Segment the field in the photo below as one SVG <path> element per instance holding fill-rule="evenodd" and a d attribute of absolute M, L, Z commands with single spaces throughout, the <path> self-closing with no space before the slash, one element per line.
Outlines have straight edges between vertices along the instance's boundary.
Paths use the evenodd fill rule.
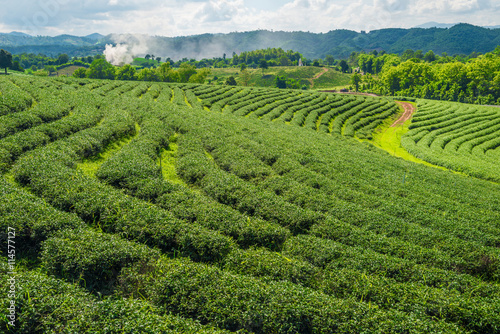
<path fill-rule="evenodd" d="M 500 333 L 500 185 L 489 181 L 496 171 L 493 165 L 498 149 L 486 144 L 480 131 L 475 132 L 483 151 L 474 167 L 486 173 L 472 177 L 397 158 L 369 143 L 379 140 L 377 132 L 403 112 L 391 99 L 290 90 L 205 85 L 110 81 L 67 78 L 42 78 L 14 75 L 0 77 L 0 244 L 4 250 L 0 282 L 3 291 L 12 291 L 9 271 L 15 266 L 16 327 L 10 326 L 7 312 L 11 300 L 2 297 L 0 327 L 6 333 L 441 333 Z M 419 144 L 440 127 L 444 111 L 466 114 L 493 134 L 494 109 L 420 100 L 415 117 L 401 134 L 402 145 L 415 155 L 435 146 Z M 462 143 L 468 127 L 461 123 L 462 132 L 449 132 Z M 456 149 L 459 163 L 467 161 L 469 152 Z M 442 165 L 421 153 L 420 158 Z M 447 156 L 436 154 L 448 162 L 454 160 Z M 417 152 L 407 143 L 412 138 Z"/>
<path fill-rule="evenodd" d="M 289 66 L 283 67 L 271 67 L 263 72 L 262 69 L 247 69 L 250 75 L 248 86 L 265 87 L 274 87 L 274 79 L 277 75 L 281 76 L 285 76 L 291 79 L 299 80 L 301 85 L 305 85 L 309 89 L 338 89 L 348 86 L 351 78 L 350 74 L 340 73 L 331 68 L 314 67 L 310 66 L 305 67 Z M 227 77 L 234 76 L 239 85 L 244 85 L 239 68 L 213 68 L 208 79 L 213 80 L 216 76 L 223 83 Z"/>
<path fill-rule="evenodd" d="M 500 110 L 496 107 L 480 107 L 450 102 L 446 103 L 437 103 L 433 101 L 420 100 L 419 105 L 419 112 L 413 120 L 409 128 L 410 130 L 402 139 L 403 146 L 414 155 L 434 164 L 470 175 L 500 183 Z"/>

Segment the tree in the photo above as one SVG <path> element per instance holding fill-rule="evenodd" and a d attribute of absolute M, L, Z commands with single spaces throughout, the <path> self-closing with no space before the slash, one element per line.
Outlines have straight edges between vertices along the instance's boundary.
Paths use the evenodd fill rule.
<path fill-rule="evenodd" d="M 284 55 L 280 57 L 278 61 L 279 63 L 279 65 L 284 66 L 290 66 L 290 61 L 288 57 Z"/>
<path fill-rule="evenodd" d="M 159 64 L 161 61 L 161 57 L 156 57 L 156 60 Z"/>
<path fill-rule="evenodd" d="M 15 71 L 24 71 L 24 70 L 21 66 L 19 62 L 20 61 L 13 61 L 13 63 L 11 67 L 12 70 Z"/>
<path fill-rule="evenodd" d="M 267 61 L 265 59 L 261 59 L 259 65 L 259 67 L 260 69 L 261 67 L 263 74 L 265 69 L 268 69 L 269 66 Z"/>
<path fill-rule="evenodd" d="M 244 69 L 246 70 L 241 71 L 240 75 L 240 79 L 244 86 L 248 86 L 251 79 L 251 76 L 248 70 Z"/>
<path fill-rule="evenodd" d="M 335 60 L 333 56 L 331 55 L 326 55 L 325 59 L 325 63 L 330 66 L 334 64 Z"/>
<path fill-rule="evenodd" d="M 354 85 L 356 91 L 357 93 L 359 89 L 359 85 L 361 81 L 361 75 L 357 73 L 354 73 L 351 78 L 350 84 Z"/>
<path fill-rule="evenodd" d="M 59 55 L 59 56 L 57 60 L 57 64 L 60 65 L 65 64 L 69 62 L 69 56 L 66 54 L 63 54 Z"/>
<path fill-rule="evenodd" d="M 276 76 L 275 80 L 275 85 L 277 88 L 284 89 L 287 87 L 287 80 L 286 76 L 282 75 L 284 76 Z"/>
<path fill-rule="evenodd" d="M 195 66 L 188 63 L 182 63 L 178 71 L 180 78 L 180 82 L 187 83 L 192 75 L 196 74 L 196 68 Z"/>
<path fill-rule="evenodd" d="M 50 75 L 55 72 L 56 72 L 56 70 L 55 66 L 51 65 L 46 65 L 44 69 L 45 69 L 45 72 L 46 70 L 49 74 Z"/>
<path fill-rule="evenodd" d="M 193 83 L 204 84 L 206 79 L 211 72 L 210 69 L 206 68 L 205 68 L 198 70 L 195 74 L 190 77 L 188 82 L 191 83 Z"/>
<path fill-rule="evenodd" d="M 227 78 L 225 82 L 226 85 L 236 86 L 237 84 L 237 83 L 234 77 L 232 76 L 231 76 Z"/>
<path fill-rule="evenodd" d="M 242 72 L 246 70 L 247 68 L 247 64 L 245 63 L 241 63 L 240 66 L 240 71 Z"/>
<path fill-rule="evenodd" d="M 432 62 L 436 60 L 436 57 L 433 51 L 431 50 L 427 52 L 424 56 L 424 60 L 427 62 Z"/>
<path fill-rule="evenodd" d="M 345 60 L 341 60 L 339 64 L 341 69 L 341 72 L 346 73 L 348 72 L 349 68 L 349 66 Z"/>
<path fill-rule="evenodd" d="M 144 68 L 138 73 L 137 77 L 139 81 L 159 81 L 158 75 L 154 69 Z"/>
<path fill-rule="evenodd" d="M 2 49 L 0 51 L 0 68 L 4 68 L 5 70 L 5 74 L 7 74 L 7 68 L 12 66 L 12 54 Z"/>
<path fill-rule="evenodd" d="M 87 71 L 86 69 L 82 67 L 83 68 L 79 68 L 74 71 L 72 76 L 76 78 L 85 78 L 87 73 Z"/>
<path fill-rule="evenodd" d="M 147 54 L 145 57 L 146 60 L 149 60 L 151 57 L 151 55 Z"/>
<path fill-rule="evenodd" d="M 129 64 L 127 64 L 118 69 L 118 70 L 116 74 L 116 79 L 119 80 L 137 80 L 137 76 L 136 69 L 132 66 Z"/>
<path fill-rule="evenodd" d="M 115 67 L 104 59 L 95 59 L 90 66 L 88 72 L 88 76 L 89 78 L 98 79 L 108 79 L 113 80 L 115 77 Z"/>

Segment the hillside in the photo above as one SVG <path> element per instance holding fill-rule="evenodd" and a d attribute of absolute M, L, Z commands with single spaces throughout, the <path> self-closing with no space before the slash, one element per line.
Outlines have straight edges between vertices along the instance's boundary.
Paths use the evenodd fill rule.
<path fill-rule="evenodd" d="M 11 297 L 1 299 L 0 327 L 4 333 L 62 332 L 127 333 L 148 332 L 229 333 L 241 330 L 256 333 L 500 333 L 500 185 L 404 160 L 353 138 L 372 138 L 374 130 L 403 111 L 391 99 L 294 90 L 60 78 L 43 78 L 14 75 L 0 77 L 0 219 L 2 248 L 12 250 L 1 258 L 0 285 Z M 422 101 L 414 124 L 437 123 L 439 113 L 456 105 Z M 10 326 L 7 311 L 11 301 L 16 305 L 16 327 Z"/>
<path fill-rule="evenodd" d="M 484 53 L 494 50 L 500 43 L 500 29 L 489 29 L 466 24 L 459 24 L 449 28 L 438 28 L 384 29 L 358 33 L 354 31 L 344 30 L 335 30 L 325 33 L 270 31 L 263 30 L 225 34 L 208 34 L 170 38 L 157 36 L 153 37 L 121 35 L 120 40 L 128 40 L 130 44 L 144 44 L 148 46 L 144 53 L 151 53 L 164 58 L 170 57 L 175 60 L 183 58 L 204 58 L 221 57 L 223 53 L 229 54 L 268 48 L 281 48 L 300 52 L 309 59 L 324 58 L 328 53 L 337 58 L 347 58 L 352 51 L 384 50 L 391 53 L 402 53 L 407 49 L 427 51 L 432 50 L 438 54 L 445 52 L 449 54 L 469 54 L 474 51 Z M 51 55 L 66 53 L 72 56 L 79 56 L 103 52 L 106 43 L 114 43 L 115 36 L 109 35 L 96 41 L 99 36 L 79 37 L 64 35 L 53 37 L 36 37 L 12 34 L 0 34 L 0 48 L 8 49 L 12 53 L 30 52 Z"/>
<path fill-rule="evenodd" d="M 247 69 L 249 76 L 247 86 L 264 87 L 275 87 L 274 80 L 276 76 L 285 76 L 290 79 L 299 80 L 301 86 L 305 86 L 309 89 L 335 89 L 342 88 L 349 85 L 351 75 L 338 72 L 331 68 L 286 66 L 282 67 L 271 67 L 263 72 L 261 69 Z M 208 82 L 213 82 L 216 77 L 218 83 L 224 83 L 226 78 L 233 76 L 239 85 L 245 86 L 245 79 L 238 68 L 216 68 L 211 70 L 211 74 L 208 78 Z"/>

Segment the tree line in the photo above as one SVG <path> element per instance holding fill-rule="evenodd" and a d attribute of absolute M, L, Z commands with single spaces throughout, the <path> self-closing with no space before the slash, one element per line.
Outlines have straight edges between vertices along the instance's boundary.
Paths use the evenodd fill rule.
<path fill-rule="evenodd" d="M 77 69 L 73 74 L 73 77 L 82 78 L 118 80 L 141 81 L 173 82 L 184 83 L 204 83 L 210 72 L 209 68 L 199 69 L 188 63 L 183 63 L 178 69 L 172 68 L 169 62 L 165 62 L 155 68 L 145 68 L 138 70 L 133 66 L 129 64 L 118 67 L 112 65 L 104 59 L 100 58 L 94 60 L 88 69 L 84 68 Z"/>
<path fill-rule="evenodd" d="M 356 58 L 358 67 L 356 70 L 361 74 L 354 74 L 351 82 L 357 87 L 364 91 L 382 95 L 403 96 L 470 103 L 489 104 L 500 104 L 500 45 L 494 51 L 484 54 L 478 54 L 474 53 L 468 56 L 459 55 L 452 58 L 446 54 L 437 55 L 430 51 L 424 54 L 417 51 L 408 50 L 400 56 L 393 54 L 359 54 Z"/>

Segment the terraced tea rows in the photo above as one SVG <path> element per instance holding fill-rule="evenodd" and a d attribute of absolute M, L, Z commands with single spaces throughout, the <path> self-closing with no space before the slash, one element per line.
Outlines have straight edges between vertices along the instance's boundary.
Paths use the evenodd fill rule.
<path fill-rule="evenodd" d="M 440 103 L 429 101 L 420 101 L 418 113 L 414 117 L 410 126 L 410 131 L 403 137 L 402 144 L 412 154 L 431 163 L 481 178 L 500 182 L 499 154 L 500 140 L 500 112 L 499 108 L 473 106 L 454 103 Z"/>
<path fill-rule="evenodd" d="M 398 111 L 396 104 L 383 99 L 320 94 L 307 92 L 192 85 L 16 77 L 0 78 L 1 95 L 14 91 L 17 97 L 1 100 L 4 116 L 12 120 L 0 142 L 3 176 L 0 180 L 0 228 L 15 228 L 18 271 L 16 299 L 18 321 L 15 328 L 8 326 L 6 317 L 0 317 L 0 327 L 7 332 L 181 332 L 330 333 L 436 333 L 500 333 L 500 198 L 498 185 L 403 161 L 371 147 L 339 136 L 370 136 L 375 126 Z M 52 105 L 58 112 L 51 118 L 30 123 L 25 117 Z M 7 268 L 2 266 L 0 286 L 7 290 Z M 6 233 L 0 234 L 0 247 L 7 248 Z M 1 299 L 3 311 L 9 301 Z"/>
<path fill-rule="evenodd" d="M 191 88 L 206 108 L 211 110 L 270 121 L 279 121 L 328 133 L 365 138 L 370 138 L 373 131 L 386 119 L 400 110 L 394 102 L 366 97 L 346 96 L 293 91 L 236 88 L 230 87 L 213 87 L 209 88 L 202 86 Z"/>

